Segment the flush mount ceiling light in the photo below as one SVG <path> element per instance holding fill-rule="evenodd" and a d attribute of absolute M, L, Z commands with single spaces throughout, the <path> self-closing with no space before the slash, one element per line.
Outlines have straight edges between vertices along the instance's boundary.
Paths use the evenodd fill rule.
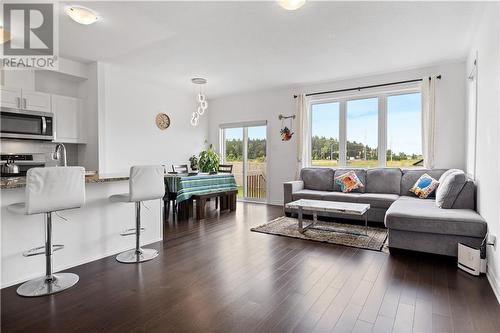
<path fill-rule="evenodd" d="M 206 95 L 202 93 L 201 89 L 201 85 L 207 84 L 207 80 L 203 78 L 194 78 L 190 80 L 193 84 L 200 85 L 200 89 L 198 94 L 197 97 L 197 110 L 192 113 L 191 121 L 191 125 L 193 126 L 197 126 L 199 124 L 199 120 L 200 116 L 204 114 L 204 113 L 208 107 L 208 103 L 206 97 Z"/>
<path fill-rule="evenodd" d="M 0 44 L 3 44 L 7 42 L 11 39 L 11 34 L 6 30 L 2 27 L 0 25 Z"/>
<path fill-rule="evenodd" d="M 88 8 L 80 6 L 70 6 L 65 9 L 67 15 L 72 18 L 75 22 L 85 25 L 89 25 L 94 23 L 99 19 L 96 13 L 92 10 Z"/>
<path fill-rule="evenodd" d="M 287 10 L 296 10 L 300 8 L 304 5 L 305 1 L 306 0 L 277 0 L 278 4 L 283 8 Z"/>

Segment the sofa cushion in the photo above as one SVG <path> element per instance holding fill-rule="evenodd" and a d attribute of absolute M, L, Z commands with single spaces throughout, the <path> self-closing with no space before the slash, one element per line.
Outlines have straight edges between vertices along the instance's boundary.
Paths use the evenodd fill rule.
<path fill-rule="evenodd" d="M 397 168 L 376 168 L 372 169 L 368 169 L 366 172 L 366 188 L 365 192 L 370 193 L 381 193 L 400 194 L 401 180 L 402 174 L 401 169 Z"/>
<path fill-rule="evenodd" d="M 465 174 L 462 170 L 454 169 L 450 169 L 441 176 L 439 180 L 439 185 L 436 191 L 436 203 L 438 207 L 446 209 L 452 208 L 459 194 L 465 186 L 467 180 Z"/>
<path fill-rule="evenodd" d="M 360 195 L 357 202 L 359 203 L 363 203 L 370 204 L 370 207 L 381 208 L 388 209 L 392 203 L 394 203 L 399 197 L 400 196 L 396 194 L 378 193 L 365 193 Z"/>
<path fill-rule="evenodd" d="M 294 200 L 305 199 L 322 200 L 324 192 L 324 191 L 311 190 L 307 189 L 303 189 L 292 193 L 292 199 Z"/>
<path fill-rule="evenodd" d="M 431 199 L 422 199 L 407 197 L 401 197 L 391 205 L 387 211 L 385 219 L 386 228 L 399 230 L 450 235 L 455 235 L 475 237 L 484 237 L 487 230 L 486 222 L 478 213 L 470 209 L 442 209 L 436 206 L 435 201 Z"/>
<path fill-rule="evenodd" d="M 410 196 L 414 197 L 414 194 L 410 192 L 410 190 L 416 182 L 422 175 L 426 173 L 430 176 L 435 179 L 439 179 L 446 170 L 444 169 L 403 169 L 402 171 L 401 186 L 401 190 L 400 195 Z M 431 197 L 434 197 L 434 194 L 431 194 Z"/>
<path fill-rule="evenodd" d="M 468 179 L 465 184 L 463 188 L 458 195 L 457 198 L 454 203 L 452 208 L 454 209 L 458 208 L 465 209 L 476 209 L 475 200 L 475 185 L 473 181 L 469 179 Z"/>
<path fill-rule="evenodd" d="M 345 202 L 356 203 L 358 199 L 361 195 L 360 193 L 353 193 L 331 192 L 327 192 L 329 193 L 324 193 L 323 198 L 323 200 L 332 201 Z"/>
<path fill-rule="evenodd" d="M 323 191 L 333 191 L 334 174 L 334 170 L 330 168 L 303 168 L 301 171 L 301 178 L 304 182 L 304 189 Z"/>
<path fill-rule="evenodd" d="M 364 186 L 366 183 L 366 170 L 364 169 L 336 169 L 334 174 L 334 178 L 336 178 L 350 171 L 354 171 L 356 175 Z M 365 186 L 358 188 L 351 191 L 350 193 L 364 193 L 365 191 Z M 335 182 L 334 183 L 334 191 L 339 192 L 341 192 L 341 188 L 340 185 Z"/>

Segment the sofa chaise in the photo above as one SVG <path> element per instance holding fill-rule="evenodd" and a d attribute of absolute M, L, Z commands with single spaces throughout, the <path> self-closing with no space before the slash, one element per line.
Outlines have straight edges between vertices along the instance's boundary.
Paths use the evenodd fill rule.
<path fill-rule="evenodd" d="M 445 173 L 446 169 L 411 169 L 389 168 L 349 169 L 314 167 L 301 169 L 300 180 L 284 183 L 284 203 L 302 199 L 323 200 L 371 204 L 367 219 L 372 222 L 384 223 L 388 230 L 389 247 L 452 256 L 457 256 L 457 244 L 461 242 L 474 247 L 480 247 L 487 232 L 487 226 L 484 220 L 475 210 L 475 187 L 474 182 L 468 179 L 456 190 L 452 201 L 447 209 L 438 207 L 435 197 L 420 199 L 409 190 L 420 177 L 425 173 L 438 180 Z M 354 171 L 364 186 L 349 193 L 342 193 L 334 178 L 352 170 Z M 318 215 L 339 218 L 343 216 L 330 213 L 322 213 Z M 284 208 L 287 215 L 295 213 L 294 209 Z"/>

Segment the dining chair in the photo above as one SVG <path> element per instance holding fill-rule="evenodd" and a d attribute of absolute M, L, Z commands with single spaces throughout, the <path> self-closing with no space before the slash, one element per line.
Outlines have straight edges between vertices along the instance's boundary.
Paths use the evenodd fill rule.
<path fill-rule="evenodd" d="M 227 173 L 231 174 L 232 173 L 233 165 L 227 164 L 219 164 L 218 171 L 218 173 Z M 219 197 L 216 197 L 215 202 L 215 207 L 217 210 L 219 203 Z"/>
<path fill-rule="evenodd" d="M 177 193 L 172 191 L 168 188 L 168 184 L 166 184 L 167 186 L 167 191 L 165 196 L 163 200 L 164 200 L 164 207 L 166 219 L 167 221 L 170 211 L 170 204 L 172 204 L 173 219 L 175 220 L 175 216 L 177 212 Z M 187 163 L 182 165 L 172 165 L 172 171 L 175 173 L 183 174 L 187 174 L 188 172 L 188 167 Z"/>
<path fill-rule="evenodd" d="M 175 220 L 175 216 L 177 212 L 177 193 L 170 190 L 170 187 L 167 181 L 165 181 L 166 193 L 163 199 L 164 203 L 164 221 L 167 221 L 169 217 L 170 211 L 170 205 L 172 202 L 172 215 L 174 222 Z"/>
<path fill-rule="evenodd" d="M 184 164 L 180 165 L 172 165 L 172 171 L 176 173 L 187 174 L 188 172 L 188 166 L 187 164 Z"/>
<path fill-rule="evenodd" d="M 233 165 L 227 164 L 220 164 L 218 168 L 218 173 L 232 173 Z"/>

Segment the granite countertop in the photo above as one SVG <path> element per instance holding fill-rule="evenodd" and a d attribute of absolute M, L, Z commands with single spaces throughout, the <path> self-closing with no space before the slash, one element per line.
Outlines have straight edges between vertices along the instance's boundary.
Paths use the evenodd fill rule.
<path fill-rule="evenodd" d="M 124 181 L 129 179 L 129 174 L 96 174 L 94 175 L 90 175 L 85 177 L 85 183 L 97 183 L 119 181 Z M 0 189 L 5 189 L 20 188 L 25 187 L 26 183 L 26 177 L 0 177 Z"/>

